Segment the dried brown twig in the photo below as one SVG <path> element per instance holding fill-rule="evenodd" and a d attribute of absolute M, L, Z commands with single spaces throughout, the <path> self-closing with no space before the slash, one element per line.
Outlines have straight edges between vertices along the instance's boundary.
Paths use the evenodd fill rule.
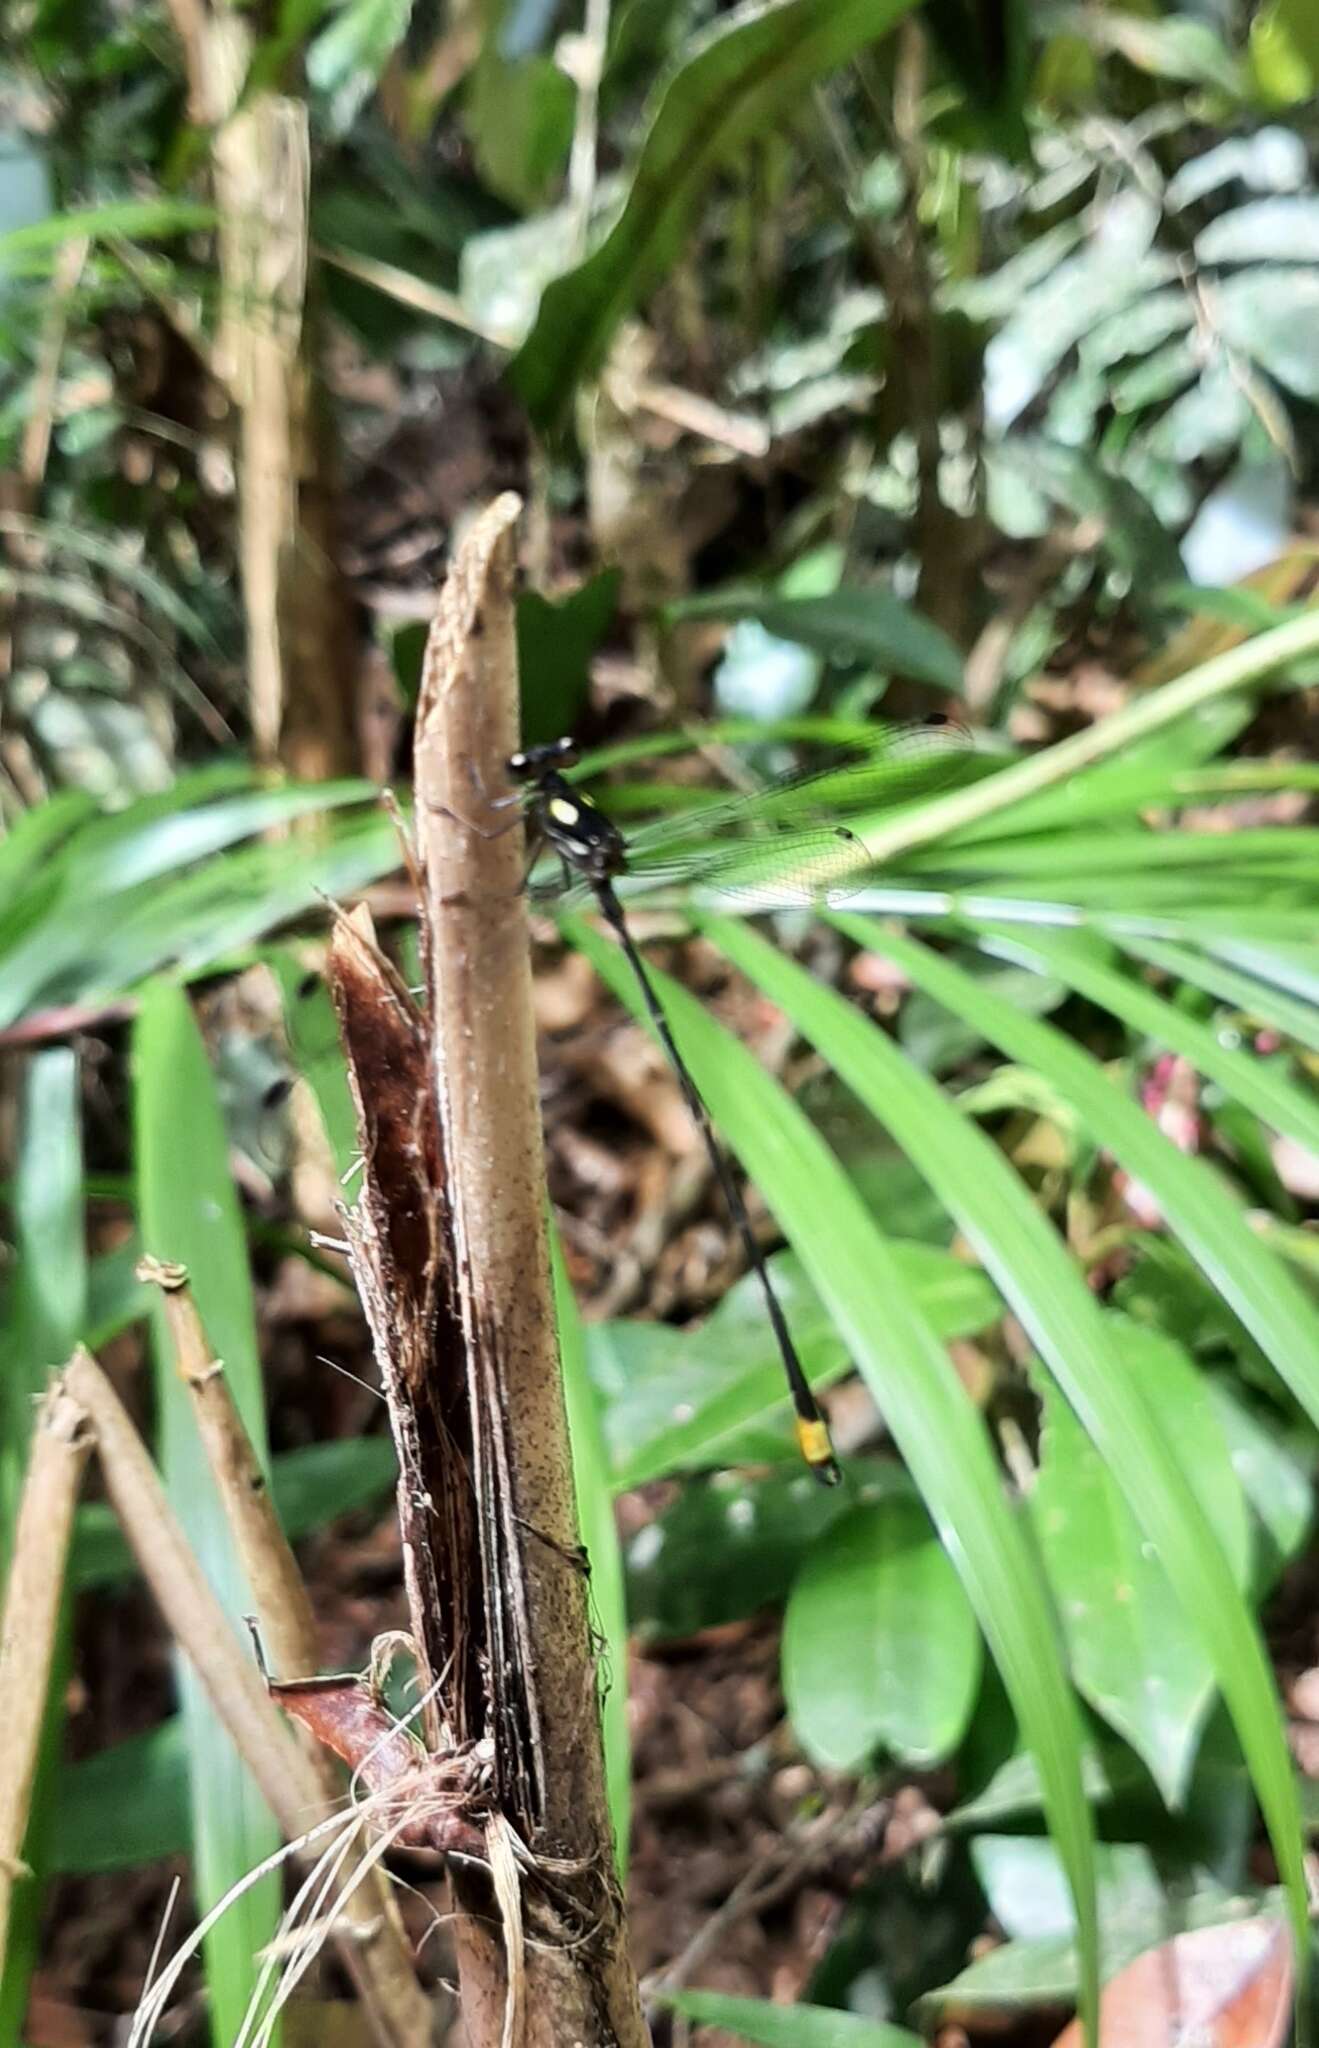
<path fill-rule="evenodd" d="M 517 681 L 513 603 L 515 498 L 503 497 L 473 524 L 442 593 L 427 645 L 416 737 L 418 876 L 429 1011 L 423 1017 L 377 946 L 365 912 L 337 921 L 330 971 L 357 1105 L 363 1194 L 346 1221 L 353 1266 L 379 1362 L 400 1462 L 399 1507 L 426 1742 L 417 1788 L 444 1780 L 451 1802 L 455 1767 L 468 1771 L 467 1819 L 483 1834 L 485 1860 L 452 1866 L 464 2025 L 475 2048 L 497 2041 L 639 2048 L 647 2039 L 626 1946 L 605 1801 L 597 1692 L 550 1292 L 526 913 L 521 890 L 521 832 L 470 822 L 516 744 Z"/>
<path fill-rule="evenodd" d="M 0 1628 L 0 1727 L 4 1732 L 5 1767 L 0 1772 L 0 1978 L 3 1973 L 13 1888 L 23 1871 L 21 1857 L 56 1646 L 67 1555 L 82 1472 L 90 1445 L 83 1409 L 69 1393 L 57 1385 L 48 1392 L 38 1413 L 20 1506 Z"/>
<path fill-rule="evenodd" d="M 138 1278 L 160 1287 L 178 1372 L 191 1391 L 198 1430 L 249 1588 L 264 1650 L 284 1680 L 312 1680 L 320 1661 L 316 1629 L 307 1589 L 273 1507 L 265 1480 L 221 1364 L 213 1355 L 187 1282 L 186 1269 L 149 1258 L 139 1262 Z M 344 1894 L 340 1910 L 354 1940 L 354 1975 L 377 2038 L 395 2048 L 421 2048 L 431 2034 L 430 2007 L 412 1965 L 401 1921 L 386 1874 L 377 1866 L 359 1886 Z M 303 1737 L 307 1760 L 320 1788 L 319 1814 L 329 1813 L 341 1802 L 344 1786 L 326 1746 L 310 1732 Z M 285 1706 L 279 1686 L 272 1686 L 272 1695 Z M 300 1824 L 303 1828 L 318 1816 L 307 1815 Z"/>

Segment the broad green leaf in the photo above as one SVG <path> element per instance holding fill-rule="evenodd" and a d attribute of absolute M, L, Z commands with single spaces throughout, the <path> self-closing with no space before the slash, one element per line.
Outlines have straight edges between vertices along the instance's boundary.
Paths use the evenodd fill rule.
<path fill-rule="evenodd" d="M 599 1632 L 598 1667 L 608 1800 L 619 1876 L 626 1878 L 629 1849 L 631 1802 L 631 1758 L 627 1714 L 628 1627 L 623 1566 L 598 1403 L 587 1369 L 582 1327 L 558 1236 L 550 1221 L 551 1268 L 565 1399 L 572 1450 L 577 1513 L 588 1562 L 592 1630 Z"/>
<path fill-rule="evenodd" d="M 660 1986 L 655 1995 L 658 2003 L 669 2007 L 699 2025 L 716 2027 L 765 2048 L 921 2048 L 920 2038 L 905 2029 L 835 2009 L 804 2005 L 789 2006 L 709 1991 L 669 1991 Z"/>
<path fill-rule="evenodd" d="M 959 694 L 962 687 L 962 655 L 940 628 L 887 590 L 877 587 L 845 587 L 824 595 L 792 598 L 779 592 L 738 589 L 705 593 L 670 607 L 671 618 L 756 620 L 767 632 L 839 660 L 862 661 Z"/>
<path fill-rule="evenodd" d="M 530 590 L 518 595 L 516 616 L 522 745 L 531 746 L 572 730 L 586 704 L 590 683 L 590 661 L 613 620 L 619 593 L 620 571 L 611 568 L 598 573 L 574 592 L 554 602 Z"/>
<path fill-rule="evenodd" d="M 890 1485 L 910 1486 L 901 1470 L 866 1461 L 846 1465 L 844 1488 L 822 1489 L 797 1461 L 762 1476 L 726 1471 L 684 1486 L 673 1501 L 631 1537 L 626 1554 L 629 1625 L 642 1641 L 678 1640 L 781 1603 L 811 1544 L 858 1501 L 881 1500 Z"/>
<path fill-rule="evenodd" d="M 981 1676 L 981 1637 L 966 1596 L 920 1502 L 896 1494 L 876 1505 L 859 1507 L 833 1525 L 814 1547 L 790 1594 L 784 1622 L 782 1668 L 785 1697 L 793 1726 L 808 1754 L 824 1768 L 846 1771 L 863 1769 L 880 1746 L 902 1762 L 922 1770 L 942 1761 L 958 1747 L 974 1705 Z"/>
<path fill-rule="evenodd" d="M 559 421 L 575 386 L 599 367 L 618 322 L 674 260 L 698 195 L 724 160 L 750 139 L 771 129 L 787 108 L 798 104 L 816 80 L 883 36 L 907 9 L 907 0 L 837 0 L 823 11 L 816 0 L 753 0 L 691 40 L 681 64 L 660 88 L 656 110 L 632 177 L 623 211 L 600 246 L 578 267 L 553 281 L 544 292 L 534 326 L 514 358 L 509 373 L 537 425 L 545 429 Z"/>
<path fill-rule="evenodd" d="M 1062 1934 L 1010 1942 L 987 1952 L 949 1982 L 921 1998 L 918 2009 L 931 2025 L 945 2012 L 965 2023 L 982 2014 L 988 2017 L 1035 2007 L 1065 2005 L 1076 1995 L 1078 1973 L 1075 1942 Z M 1283 1911 L 1282 1894 L 1273 1890 L 1262 1897 L 1227 1897 L 1222 1890 L 1209 1884 L 1188 1896 L 1170 1889 L 1162 1893 L 1155 1913 L 1138 1924 L 1133 1914 L 1104 1943 L 1105 1976 L 1110 1979 L 1136 1957 L 1187 1929 L 1234 1924 L 1255 1919 L 1263 1911 Z"/>
<path fill-rule="evenodd" d="M 944 1816 L 945 1830 L 954 1833 L 1004 1832 L 1040 1817 L 1042 1806 L 1038 1770 L 1031 1755 L 1017 1750 L 1000 1765 L 983 1785 Z M 1091 1804 L 1097 1811 L 1148 1791 L 1149 1776 L 1127 1745 L 1108 1735 L 1083 1749 L 1082 1763 L 1084 1788 Z"/>
<path fill-rule="evenodd" d="M 83 1875 L 132 1867 L 169 1856 L 187 1854 L 192 1842 L 184 1718 L 176 1714 L 143 1734 L 127 1738 L 70 1767 L 62 1778 L 52 1837 L 53 1868 L 61 1873 Z"/>
<path fill-rule="evenodd" d="M 262 1384 L 245 1230 L 228 1165 L 227 1141 L 206 1051 L 183 991 L 158 980 L 144 990 L 133 1040 L 134 1115 L 139 1219 L 147 1255 L 186 1266 L 204 1327 L 261 1461 L 266 1458 Z M 177 1673 L 190 1773 L 194 1892 L 204 1912 L 279 1843 L 275 1825 L 192 1669 L 180 1658 Z M 153 1315 L 161 1467 L 172 1504 L 240 1640 L 250 1597 L 196 1430 L 190 1394 L 179 1378 L 160 1306 Z M 205 1948 L 213 2040 L 221 2048 L 236 2038 L 254 1985 L 260 1953 L 273 1934 L 281 1910 L 279 1881 L 268 1877 L 244 1893 L 208 1936 Z"/>
<path fill-rule="evenodd" d="M 1101 1315 L 1081 1275 L 1001 1154 L 856 1010 L 735 921 L 701 919 L 701 927 L 814 1041 L 838 1073 L 898 1139 L 984 1260 L 1102 1452 L 1210 1649 L 1218 1680 L 1231 1708 L 1299 1919 L 1303 1891 L 1295 1794 L 1270 1669 L 1250 1616 L 1231 1586 L 1222 1551 L 1146 1405 L 1134 1398 Z M 1071 1101 L 1102 1142 L 1119 1149 L 1119 1130 L 1141 1149 L 1142 1179 L 1155 1186 L 1165 1151 L 1178 1168 L 1193 1167 L 1192 1224 L 1208 1210 L 1230 1258 L 1239 1256 L 1244 1238 L 1232 1203 L 1207 1174 L 1209 1196 L 1196 1202 L 1203 1166 L 1182 1156 L 1086 1055 L 1046 1024 L 1020 1015 L 947 961 L 870 920 L 835 913 L 830 920 L 851 939 L 894 960 L 912 981 L 976 1024 L 990 1040 L 1036 1068 Z M 1278 1282 L 1265 1286 L 1255 1259 L 1263 1249 L 1247 1242 L 1243 1271 L 1254 1303 L 1273 1316 Z M 1282 1285 L 1309 1309 L 1278 1261 Z"/>
<path fill-rule="evenodd" d="M 645 1324 L 592 1326 L 587 1333 L 594 1375 L 606 1399 L 605 1426 L 613 1450 L 615 1484 L 620 1490 L 683 1468 L 793 1456 L 782 1368 L 755 1275 L 744 1276 L 693 1336 Z M 893 1240 L 889 1249 L 903 1282 L 936 1334 L 945 1339 L 973 1334 L 997 1319 L 1002 1304 L 982 1274 L 939 1248 Z M 773 1282 L 812 1386 L 826 1386 L 848 1369 L 848 1356 L 821 1298 L 790 1253 L 770 1260 Z"/>
<path fill-rule="evenodd" d="M 302 1446 L 276 1456 L 271 1462 L 270 1493 L 286 1537 L 293 1543 L 327 1525 L 337 1517 L 382 1501 L 395 1484 L 396 1464 L 392 1440 L 386 1435 L 340 1439 Z M 111 1509 L 95 1501 L 82 1507 L 77 1518 L 71 1571 L 73 1582 L 78 1591 L 110 1585 L 132 1576 L 137 1568 Z"/>
<path fill-rule="evenodd" d="M 942 1347 L 910 1299 L 888 1249 L 836 1161 L 787 1096 L 743 1048 L 722 1032 L 700 1004 L 666 977 L 651 977 L 717 1126 L 766 1195 L 880 1406 L 976 1610 L 1046 1785 L 1049 1818 L 1068 1869 L 1083 1930 L 1092 1925 L 1089 1819 L 1079 1781 L 1079 1735 L 1073 1699 L 1061 1672 L 1054 1622 L 1020 1529 L 1008 1508 L 983 1427 Z M 643 1007 L 625 959 L 580 919 L 564 918 L 565 933 L 591 960 L 615 994 L 640 1014 Z M 1082 2006 L 1093 2017 L 1098 1985 L 1096 1948 L 1087 1934 L 1087 1986 Z"/>
<path fill-rule="evenodd" d="M 1170 1808 L 1179 1806 L 1214 1689 L 1213 1665 L 1196 1623 L 1181 1606 L 1108 1469 L 1057 1392 L 1046 1389 L 1040 1464 L 1031 1504 L 1040 1549 L 1052 1582 L 1069 1647 L 1073 1677 L 1085 1697 L 1144 1759 Z M 1247 1578 L 1249 1535 L 1241 1489 L 1204 1380 L 1174 1343 L 1134 1325 L 1120 1326 L 1120 1352 L 1222 1543 L 1238 1586 Z"/>

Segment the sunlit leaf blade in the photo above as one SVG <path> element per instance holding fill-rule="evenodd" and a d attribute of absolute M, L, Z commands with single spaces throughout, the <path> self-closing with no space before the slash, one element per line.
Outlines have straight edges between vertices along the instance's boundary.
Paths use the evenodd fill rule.
<path fill-rule="evenodd" d="M 1182 1153 L 1088 1054 L 1047 1023 L 1011 1009 L 945 958 L 879 924 L 841 912 L 830 919 L 858 944 L 892 959 L 917 984 L 956 1013 L 973 1015 L 979 1030 L 1010 1057 L 1044 1074 L 1071 1103 L 1096 1140 L 1110 1150 L 1132 1176 L 1151 1189 L 1183 1244 L 1253 1335 L 1312 1418 L 1319 1421 L 1319 1314 L 1283 1264 L 1249 1228 L 1244 1208 L 1204 1160 Z"/>
<path fill-rule="evenodd" d="M 1200 1626 L 1237 1726 L 1295 1908 L 1303 1901 L 1299 1815 L 1269 1666 L 1250 1616 L 1232 1586 L 1217 1543 L 1146 1405 L 1134 1399 L 1090 1292 L 1003 1158 L 865 1018 L 737 923 L 706 920 L 722 949 L 798 1022 L 877 1117 L 889 1127 L 972 1241 L 1043 1353 L 1153 1541 L 1187 1611 Z M 1067 1097 L 1096 1135 L 1156 1190 L 1171 1215 L 1170 1186 L 1177 1202 L 1179 1227 L 1190 1248 L 1193 1234 L 1214 1278 L 1227 1260 L 1244 1319 L 1247 1306 L 1277 1340 L 1279 1292 L 1299 1303 L 1300 1323 L 1282 1318 L 1298 1343 L 1313 1314 L 1288 1273 L 1250 1235 L 1234 1202 L 1201 1162 L 1183 1157 L 1091 1059 L 1046 1023 L 1019 1014 L 945 959 L 867 918 L 835 913 L 830 921 L 858 944 L 882 954 L 1014 1058 L 1035 1067 Z"/>
<path fill-rule="evenodd" d="M 84 792 L 66 790 L 55 794 L 22 814 L 0 842 L 0 944 L 4 940 L 8 911 L 24 883 L 30 879 L 39 866 L 44 865 L 59 842 L 96 812 L 94 800 Z"/>
<path fill-rule="evenodd" d="M 666 270 L 680 247 L 683 229 L 701 190 L 727 155 L 772 124 L 822 76 L 880 37 L 907 11 L 908 0 L 836 0 L 824 9 L 814 0 L 753 0 L 693 39 L 680 66 L 667 80 L 631 180 L 623 211 L 600 246 L 578 267 L 553 281 L 543 295 L 535 323 L 510 366 L 510 376 L 539 427 L 556 425 L 577 383 L 598 368 L 615 328 L 645 288 Z"/>
<path fill-rule="evenodd" d="M 1090 1856 L 1091 1830 L 1080 1780 L 1080 1737 L 1073 1698 L 1063 1675 L 1054 1620 L 1021 1531 L 1007 1506 L 986 1436 L 944 1349 L 910 1302 L 888 1248 L 833 1155 L 787 1096 L 743 1047 L 721 1030 L 698 1002 L 666 977 L 656 976 L 657 988 L 717 1126 L 765 1195 L 879 1402 L 976 1611 L 1042 1774 L 1050 1822 L 1072 1885 L 1087 1958 L 1084 2009 L 1093 2012 L 1098 1982 Z M 626 1005 L 642 1013 L 632 974 L 621 954 L 580 918 L 564 918 L 564 929 Z"/>
<path fill-rule="evenodd" d="M 140 1221 L 144 1250 L 153 1257 L 186 1265 L 212 1350 L 225 1363 L 226 1377 L 260 1458 L 265 1459 L 263 1394 L 246 1239 L 228 1164 L 227 1143 L 206 1051 L 183 991 L 159 980 L 145 989 L 133 1041 L 134 1121 Z M 203 1911 L 279 1843 L 276 1828 L 194 1673 L 180 1659 L 178 1682 L 188 1750 L 194 1851 L 192 1884 Z M 240 1640 L 250 1597 L 198 1438 L 189 1392 L 179 1379 L 160 1307 L 153 1316 L 161 1462 L 170 1499 Z M 270 1877 L 246 1892 L 209 1935 L 205 1949 L 213 2041 L 221 2048 L 236 2038 L 256 1979 L 260 1953 L 273 1934 L 280 1911 L 279 1881 Z"/>
<path fill-rule="evenodd" d="M 1131 1027 L 1178 1053 L 1276 1131 L 1319 1154 L 1319 1104 L 1278 1072 L 1274 1065 L 1224 1043 L 1209 1027 L 1170 1004 L 1142 983 L 1108 964 L 1102 948 L 1080 934 L 1036 933 L 1025 939 L 1019 932 L 976 920 L 975 927 L 996 954 L 1067 982 L 1078 993 L 1109 1011 Z"/>
<path fill-rule="evenodd" d="M 855 1507 L 816 1542 L 791 1591 L 784 1619 L 782 1670 L 785 1696 L 793 1726 L 809 1756 L 826 1768 L 853 1772 L 866 1766 L 880 1747 L 909 1766 L 927 1768 L 953 1754 L 964 1735 L 981 1680 L 981 1636 L 965 1594 L 920 1502 L 895 1491 L 874 1505 Z"/>
<path fill-rule="evenodd" d="M 203 971 L 225 954 L 249 944 L 327 895 L 345 894 L 387 871 L 397 862 L 397 840 L 389 820 L 371 808 L 337 820 L 323 832 L 277 844 L 258 842 L 235 847 L 176 874 L 145 880 L 104 897 L 94 893 L 69 899 L 23 934 L 0 963 L 0 1028 L 39 1004 L 108 1000 L 166 963 L 178 962 L 191 971 Z"/>
<path fill-rule="evenodd" d="M 560 1352 L 571 1443 L 579 1524 L 588 1559 L 592 1626 L 603 1638 L 598 1652 L 608 1800 L 620 1875 L 626 1875 L 629 1845 L 631 1756 L 627 1720 L 627 1672 L 628 1628 L 622 1556 L 615 1522 L 605 1443 L 597 1399 L 588 1374 L 581 1324 L 558 1237 L 551 1224 L 551 1261 Z"/>

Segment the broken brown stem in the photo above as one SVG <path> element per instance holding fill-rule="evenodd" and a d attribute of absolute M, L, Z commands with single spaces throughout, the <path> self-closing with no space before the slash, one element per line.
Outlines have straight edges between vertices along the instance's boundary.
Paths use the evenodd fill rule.
<path fill-rule="evenodd" d="M 639 2048 L 647 2039 L 627 1950 L 605 1798 L 598 1700 L 550 1286 L 521 832 L 487 835 L 464 824 L 506 780 L 504 762 L 518 744 L 514 606 L 516 498 L 502 497 L 472 524 L 441 595 L 426 648 L 416 734 L 417 861 L 429 1010 L 424 1020 L 374 945 L 368 916 L 338 920 L 330 969 L 350 1066 L 364 1160 L 361 1199 L 347 1221 L 355 1271 L 379 1360 L 400 1459 L 399 1505 L 413 1630 L 424 1684 L 436 1691 L 425 1729 L 433 1773 L 468 1755 L 478 1760 L 488 1868 L 453 1867 L 464 2026 L 474 2048 L 520 2039 L 531 2048 Z"/>
<path fill-rule="evenodd" d="M 186 1268 L 147 1258 L 138 1264 L 137 1278 L 160 1287 L 178 1373 L 190 1389 L 198 1431 L 250 1590 L 265 1654 L 282 1680 L 311 1679 L 320 1659 L 315 1623 L 305 1584 L 273 1507 L 266 1481 L 229 1387 L 222 1363 L 215 1359 L 187 1282 Z M 417 2048 L 431 2037 L 430 2007 L 412 1966 L 400 1917 L 384 1871 L 377 1867 L 363 1883 L 346 1895 L 341 1910 L 359 1940 L 356 1975 L 361 1996 L 379 2041 Z M 325 1747 L 310 1734 L 303 1735 L 307 1759 L 319 1783 L 323 1811 L 330 1811 L 343 1800 L 344 1781 Z"/>
<path fill-rule="evenodd" d="M 241 1643 L 206 1579 L 168 1500 L 151 1458 L 107 1377 L 87 1351 L 78 1351 L 64 1372 L 63 1385 L 90 1421 L 110 1501 L 140 1567 L 182 1652 L 190 1659 L 246 1765 L 289 1841 L 296 1841 L 337 1809 L 324 1793 L 317 1772 L 273 1705 L 246 1643 Z M 340 1953 L 363 1993 L 364 2005 L 382 2048 L 418 2048 L 429 2036 L 429 2013 L 410 2014 L 402 2004 L 387 2008 L 369 1992 L 375 1976 L 369 1958 L 379 1920 L 374 1910 L 339 1937 Z M 351 1918 L 353 1893 L 345 1902 L 345 1918 Z"/>
<path fill-rule="evenodd" d="M 20 1503 L 0 1634 L 0 1728 L 3 1732 L 4 1766 L 0 1773 L 0 1979 L 3 1973 L 14 1884 L 23 1871 L 21 1860 L 58 1631 L 65 1567 L 79 1486 L 90 1443 L 83 1411 L 75 1399 L 57 1385 L 46 1394 L 38 1414 Z"/>

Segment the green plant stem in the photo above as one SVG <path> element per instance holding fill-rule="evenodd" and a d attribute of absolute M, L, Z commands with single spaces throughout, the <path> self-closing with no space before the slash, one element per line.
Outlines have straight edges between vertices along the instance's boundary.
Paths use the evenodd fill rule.
<path fill-rule="evenodd" d="M 891 860 L 896 854 L 947 836 L 1040 791 L 1060 784 L 1071 774 L 1109 756 L 1218 697 L 1260 680 L 1291 662 L 1319 652 L 1319 608 L 1218 655 L 1154 693 L 1137 700 L 1105 720 L 982 781 L 859 833 L 858 864 L 871 865 Z"/>

